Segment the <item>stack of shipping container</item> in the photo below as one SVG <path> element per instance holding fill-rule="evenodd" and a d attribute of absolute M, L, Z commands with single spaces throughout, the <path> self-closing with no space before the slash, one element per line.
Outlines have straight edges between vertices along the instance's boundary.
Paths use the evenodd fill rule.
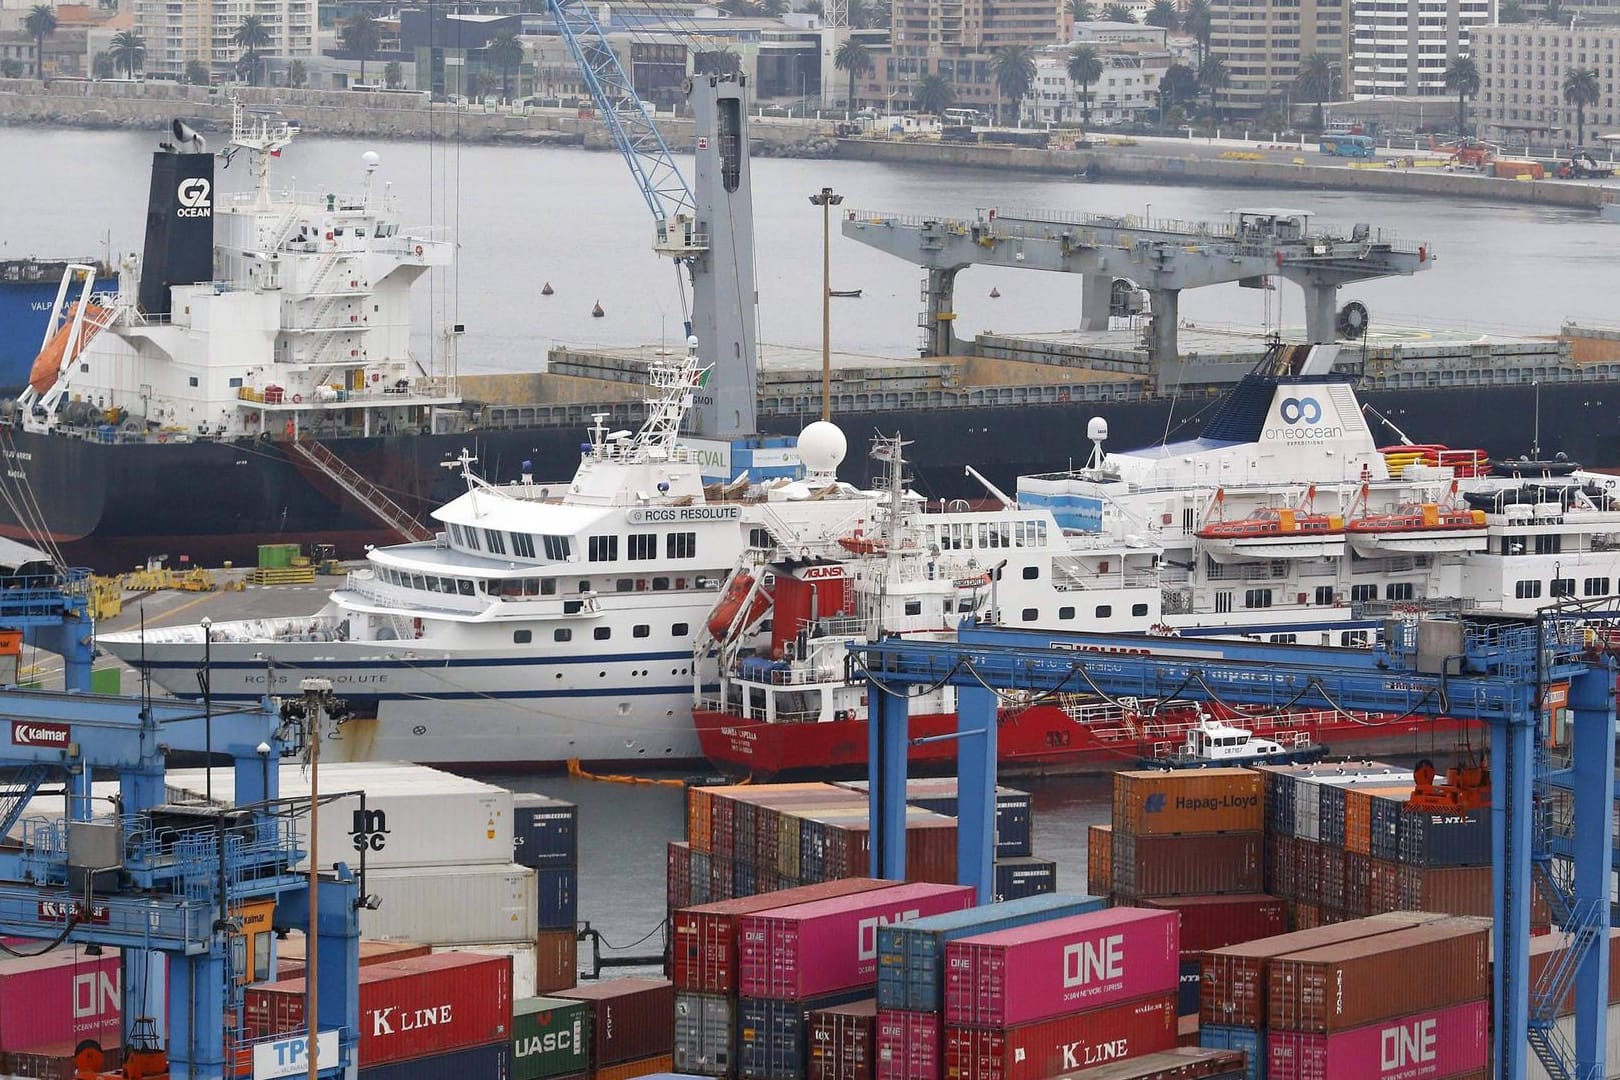
<path fill-rule="evenodd" d="M 116 1067 L 122 1039 L 122 980 L 119 950 L 107 948 L 99 955 L 89 955 L 82 946 L 65 945 L 36 956 L 10 956 L 0 959 L 0 1070 L 9 1076 L 42 1077 L 72 1076 L 74 1051 L 80 1040 L 96 1040 L 107 1053 L 107 1068 Z M 16 942 L 12 944 L 23 951 L 38 951 L 45 942 Z"/>
<path fill-rule="evenodd" d="M 670 980 L 650 978 L 625 978 L 598 982 L 556 992 L 554 998 L 581 1002 L 586 1007 L 581 1027 L 586 1040 L 587 1080 L 626 1080 L 670 1071 L 674 1036 L 674 991 Z"/>
<path fill-rule="evenodd" d="M 369 964 L 359 970 L 360 1036 L 358 1052 L 362 1080 L 443 1080 L 447 1077 L 477 1077 L 502 1080 L 510 1075 L 513 1007 L 511 957 L 447 953 Z M 265 1038 L 305 1031 L 306 983 L 302 977 L 248 987 L 244 1020 L 251 1038 Z"/>
<path fill-rule="evenodd" d="M 1245 1059 L 1242 1053 L 1182 1047 L 1062 1075 L 1058 1080 L 1243 1080 Z"/>
<path fill-rule="evenodd" d="M 1178 1039 L 1177 1006 L 1179 918 L 1175 912 L 1116 908 L 950 941 L 946 947 L 944 1074 L 949 1080 L 1035 1080 L 1172 1048 Z"/>
<path fill-rule="evenodd" d="M 575 986 L 577 972 L 578 848 L 578 808 L 573 804 L 538 794 L 520 793 L 514 794 L 514 862 L 536 871 L 538 898 L 538 930 L 535 949 L 535 993 L 545 994 Z"/>
<path fill-rule="evenodd" d="M 943 1053 L 945 964 L 948 944 L 952 941 L 1105 909 L 1106 901 L 1097 897 L 1050 894 L 1034 896 L 878 927 L 877 936 L 876 1080 L 940 1080 L 944 1073 Z M 864 1076 L 838 1076 L 835 1080 L 872 1080 L 872 1072 Z"/>
<path fill-rule="evenodd" d="M 747 785 L 692 789 L 688 794 L 687 839 L 669 846 L 668 903 L 671 909 L 774 891 L 868 872 L 870 847 L 868 798 L 863 784 L 798 783 L 763 786 Z M 914 781 L 908 787 L 906 880 L 952 884 L 956 879 L 956 799 L 954 782 Z M 1032 856 L 1030 799 L 1026 793 L 999 788 L 996 813 L 998 895 L 1004 898 L 1052 892 L 1056 886 L 1055 863 Z"/>

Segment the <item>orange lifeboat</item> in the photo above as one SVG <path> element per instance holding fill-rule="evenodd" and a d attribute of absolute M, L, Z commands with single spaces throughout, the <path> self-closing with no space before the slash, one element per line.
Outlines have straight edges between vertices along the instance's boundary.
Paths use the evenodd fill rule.
<path fill-rule="evenodd" d="M 884 545 L 880 539 L 865 535 L 862 529 L 858 528 L 850 535 L 838 538 L 839 545 L 854 554 L 861 555 L 881 554 L 884 550 Z"/>
<path fill-rule="evenodd" d="M 711 635 L 718 639 L 724 639 L 735 624 L 745 627 L 757 622 L 771 606 L 772 599 L 769 593 L 762 589 L 755 591 L 746 616 L 737 624 L 737 617 L 754 586 L 755 579 L 751 574 L 741 573 L 732 579 L 725 592 L 710 614 L 707 625 Z"/>
<path fill-rule="evenodd" d="M 1369 514 L 1350 520 L 1345 527 L 1351 533 L 1385 533 L 1410 531 L 1427 532 L 1441 532 L 1458 530 L 1479 531 L 1486 526 L 1485 514 L 1481 509 L 1445 508 L 1433 503 L 1424 503 L 1403 508 L 1397 512 Z"/>
<path fill-rule="evenodd" d="M 35 360 L 30 371 L 29 382 L 36 394 L 43 394 L 54 385 L 62 367 L 75 359 L 111 318 L 112 312 L 93 303 L 85 306 L 84 319 L 72 356 L 67 355 L 68 347 L 79 305 L 73 304 L 66 309 L 62 322 Z"/>
<path fill-rule="evenodd" d="M 1339 515 L 1323 513 L 1306 513 L 1288 508 L 1261 508 L 1248 517 L 1237 520 L 1210 522 L 1195 533 L 1200 539 L 1258 539 L 1296 534 L 1319 535 L 1339 533 L 1344 529 L 1343 519 Z"/>

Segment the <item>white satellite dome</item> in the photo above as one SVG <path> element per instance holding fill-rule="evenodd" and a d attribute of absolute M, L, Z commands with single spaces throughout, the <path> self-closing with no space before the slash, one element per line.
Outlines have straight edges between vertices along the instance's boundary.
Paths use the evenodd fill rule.
<path fill-rule="evenodd" d="M 1088 423 L 1087 437 L 1090 441 L 1097 442 L 1106 441 L 1110 435 L 1106 419 L 1100 416 L 1091 418 Z"/>
<path fill-rule="evenodd" d="M 799 456 L 805 467 L 810 473 L 833 473 L 843 461 L 847 452 L 847 438 L 839 427 L 829 421 L 815 421 L 802 430 L 798 439 Z"/>

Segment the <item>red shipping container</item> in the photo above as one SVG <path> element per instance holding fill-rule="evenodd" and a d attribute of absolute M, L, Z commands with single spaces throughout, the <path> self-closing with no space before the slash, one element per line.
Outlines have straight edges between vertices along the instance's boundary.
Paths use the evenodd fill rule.
<path fill-rule="evenodd" d="M 94 1038 L 110 1046 L 121 1041 L 121 992 L 120 959 L 116 950 L 108 949 L 101 957 L 86 956 L 81 948 L 69 946 L 35 956 L 0 959 L 0 1050 L 17 1051 L 61 1043 L 71 1044 L 82 1038 Z"/>
<path fill-rule="evenodd" d="M 1177 911 L 1180 915 L 1180 947 L 1183 952 L 1200 952 L 1286 933 L 1286 902 L 1264 894 L 1235 895 L 1196 896 L 1145 899 L 1138 902 L 1140 907 Z"/>
<path fill-rule="evenodd" d="M 739 921 L 744 916 L 789 906 L 894 887 L 894 882 L 868 878 L 846 878 L 767 894 L 708 904 L 676 911 L 673 918 L 672 943 L 672 974 L 674 984 L 678 990 L 704 993 L 737 994 Z"/>
<path fill-rule="evenodd" d="M 810 1038 L 808 1080 L 874 1080 L 876 1056 L 876 999 L 866 999 L 859 1002 L 812 1011 L 808 1023 Z"/>
<path fill-rule="evenodd" d="M 590 1064 L 593 1071 L 623 1063 L 672 1054 L 674 1046 L 674 986 L 666 979 L 622 978 L 601 981 L 556 992 L 549 996 L 586 1002 L 589 1010 Z M 672 1066 L 664 1065 L 649 1072 L 666 1071 Z"/>
<path fill-rule="evenodd" d="M 432 954 L 432 946 L 414 942 L 362 939 L 359 943 L 359 963 L 363 967 L 381 963 L 390 963 Z M 306 969 L 306 942 L 302 933 L 294 931 L 285 939 L 276 941 L 277 965 L 277 980 L 302 977 Z"/>
<path fill-rule="evenodd" d="M 1439 1080 L 1482 1068 L 1489 1062 L 1489 1003 L 1482 1000 L 1388 1020 L 1327 1035 L 1272 1031 L 1269 1037 L 1269 1080 L 1337 1080 L 1354 1076 L 1357 1080 Z"/>
<path fill-rule="evenodd" d="M 512 958 L 470 953 L 446 953 L 363 967 L 359 974 L 360 1024 L 359 1060 L 371 1065 L 428 1056 L 504 1041 L 509 1038 L 512 1009 Z M 247 987 L 245 1018 L 248 1028 L 262 1038 L 304 1030 L 305 980 L 301 978 Z"/>
<path fill-rule="evenodd" d="M 1179 983 L 1179 917 L 1172 912 L 1127 908 L 1113 908 L 948 942 L 946 956 L 945 1015 L 947 1023 L 995 1028 L 1015 1025 L 1177 990 Z"/>
<path fill-rule="evenodd" d="M 876 1072 L 877 1080 L 937 1080 L 941 1076 L 943 1028 L 940 1013 L 880 1010 L 877 1015 L 878 1050 Z"/>
<path fill-rule="evenodd" d="M 1179 1029 L 1174 993 L 1004 1029 L 984 1029 L 947 1025 L 945 1041 L 946 1080 L 1042 1080 L 1065 1073 L 1176 1047 Z"/>
<path fill-rule="evenodd" d="M 792 1000 L 802 1000 L 875 981 L 877 959 L 876 928 L 908 919 L 968 909 L 977 902 L 972 887 L 920 883 L 895 885 L 888 889 L 782 908 L 741 918 L 739 947 L 740 992 L 743 996 Z"/>

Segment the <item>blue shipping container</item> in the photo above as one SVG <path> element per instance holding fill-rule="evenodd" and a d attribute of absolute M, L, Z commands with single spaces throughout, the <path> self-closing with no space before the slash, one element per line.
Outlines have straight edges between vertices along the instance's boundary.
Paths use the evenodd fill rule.
<path fill-rule="evenodd" d="M 1105 898 L 1068 894 L 1040 895 L 878 927 L 877 999 L 880 1008 L 940 1013 L 943 1008 L 944 967 L 947 942 L 959 939 L 1100 910 L 1108 906 Z"/>
<path fill-rule="evenodd" d="M 997 859 L 994 865 L 994 900 L 1000 902 L 1053 893 L 1057 890 L 1055 861 L 1031 857 L 1017 857 L 1005 859 Z"/>
<path fill-rule="evenodd" d="M 741 898 L 757 895 L 755 866 L 750 862 L 746 862 L 739 859 L 733 865 L 733 886 L 732 897 Z"/>
<path fill-rule="evenodd" d="M 514 795 L 514 863 L 535 868 L 577 865 L 578 808 L 573 804 L 538 794 L 518 793 Z"/>
<path fill-rule="evenodd" d="M 1247 1055 L 1248 1066 L 1244 1074 L 1246 1080 L 1265 1080 L 1268 1071 L 1267 1042 L 1265 1031 L 1261 1029 L 1216 1025 L 1201 1025 L 1199 1029 L 1199 1045 L 1205 1048 L 1244 1051 Z"/>
<path fill-rule="evenodd" d="M 449 1080 L 453 1078 L 476 1078 L 480 1080 L 509 1080 L 511 1073 L 511 1049 L 509 1040 L 500 1043 L 441 1055 L 361 1068 L 359 1072 L 360 1080 Z"/>
<path fill-rule="evenodd" d="M 1183 959 L 1180 963 L 1178 993 L 1178 1017 L 1196 1016 L 1199 1014 L 1199 993 L 1201 982 L 1201 966 L 1199 961 Z"/>
<path fill-rule="evenodd" d="M 1374 797 L 1371 801 L 1370 831 L 1370 853 L 1372 857 L 1394 862 L 1398 859 L 1400 823 L 1404 815 L 1404 803 L 1396 799 Z"/>
<path fill-rule="evenodd" d="M 809 1012 L 870 997 L 870 987 L 858 988 L 802 1002 L 789 1002 L 772 999 L 740 998 L 737 1004 L 738 1030 L 738 1075 L 741 1080 L 804 1080 L 807 1072 L 809 1042 L 808 1025 Z"/>
<path fill-rule="evenodd" d="M 1408 811 L 1400 815 L 1398 837 L 1398 862 L 1428 868 L 1488 865 L 1492 858 L 1492 827 L 1490 811 L 1476 811 L 1437 813 Z"/>
<path fill-rule="evenodd" d="M 539 900 L 539 924 L 542 929 L 573 929 L 577 922 L 577 870 L 572 866 L 537 869 Z"/>
<path fill-rule="evenodd" d="M 1339 784 L 1320 784 L 1319 789 L 1319 838 L 1323 845 L 1339 848 L 1344 847 L 1346 806 L 1345 787 Z"/>

